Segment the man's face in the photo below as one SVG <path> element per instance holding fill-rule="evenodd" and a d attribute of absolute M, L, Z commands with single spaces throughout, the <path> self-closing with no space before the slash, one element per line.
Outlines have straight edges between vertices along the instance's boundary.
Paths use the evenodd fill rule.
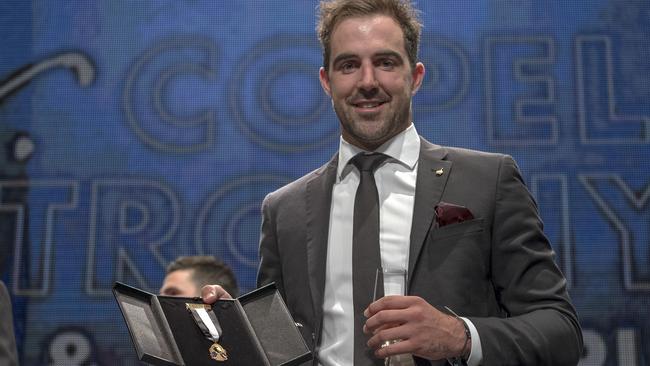
<path fill-rule="evenodd" d="M 321 67 L 320 74 L 321 84 L 327 94 L 331 96 L 333 105 L 341 124 L 343 138 L 350 143 L 366 150 L 373 150 L 406 128 L 411 124 L 411 98 L 418 90 L 422 82 L 424 74 L 424 67 L 420 62 L 412 69 L 409 63 L 405 48 L 402 30 L 392 18 L 382 15 L 347 18 L 336 25 L 331 37 L 330 49 L 331 53 L 329 72 Z"/>
<path fill-rule="evenodd" d="M 200 288 L 197 288 L 192 278 L 193 274 L 193 269 L 183 269 L 174 271 L 167 274 L 164 280 L 163 285 L 160 290 L 160 294 L 169 296 L 192 297 L 200 296 Z"/>

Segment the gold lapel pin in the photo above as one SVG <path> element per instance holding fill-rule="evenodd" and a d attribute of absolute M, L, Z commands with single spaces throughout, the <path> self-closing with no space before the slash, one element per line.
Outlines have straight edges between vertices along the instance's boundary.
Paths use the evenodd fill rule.
<path fill-rule="evenodd" d="M 440 168 L 436 170 L 435 171 L 436 176 L 439 176 L 443 175 L 444 171 L 443 168 Z"/>

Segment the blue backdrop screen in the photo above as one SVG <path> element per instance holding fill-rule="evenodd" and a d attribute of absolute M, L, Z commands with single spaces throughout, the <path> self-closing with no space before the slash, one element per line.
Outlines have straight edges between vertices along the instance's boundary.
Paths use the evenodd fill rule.
<path fill-rule="evenodd" d="M 254 289 L 261 201 L 265 194 L 321 165 L 337 150 L 339 125 L 317 78 L 322 56 L 314 31 L 317 1 L 32 1 L 0 1 L 0 193 L 0 272 L 12 295 L 19 347 L 23 365 L 137 365 L 130 338 L 110 290 L 116 279 L 156 293 L 162 281 L 165 265 L 179 255 L 215 254 L 233 266 L 244 292 Z M 436 143 L 511 154 L 517 160 L 536 199 L 583 325 L 586 349 L 582 365 L 650 365 L 650 209 L 650 2 L 642 0 L 489 0 L 421 1 L 424 29 L 420 57 L 427 69 L 426 81 L 414 101 L 415 124 L 420 134 Z"/>

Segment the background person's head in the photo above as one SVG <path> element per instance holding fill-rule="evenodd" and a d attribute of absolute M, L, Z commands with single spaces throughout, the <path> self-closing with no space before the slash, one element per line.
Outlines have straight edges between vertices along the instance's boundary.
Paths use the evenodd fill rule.
<path fill-rule="evenodd" d="M 317 27 L 317 33 L 323 49 L 323 67 L 329 71 L 331 51 L 331 35 L 338 24 L 345 19 L 353 17 L 362 17 L 379 14 L 391 17 L 398 23 L 404 34 L 404 44 L 410 66 L 414 68 L 417 62 L 419 43 L 422 25 L 418 16 L 418 10 L 407 0 L 330 0 L 320 2 Z"/>
<path fill-rule="evenodd" d="M 237 297 L 239 293 L 236 277 L 229 266 L 213 256 L 184 256 L 178 258 L 168 265 L 163 285 L 160 290 L 161 295 L 173 296 L 192 297 L 201 296 L 201 288 L 206 285 L 211 284 L 216 284 L 220 285 L 233 297 Z"/>

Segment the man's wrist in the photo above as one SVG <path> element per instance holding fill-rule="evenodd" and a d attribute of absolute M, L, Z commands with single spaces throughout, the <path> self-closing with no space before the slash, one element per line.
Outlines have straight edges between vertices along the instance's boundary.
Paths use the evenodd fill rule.
<path fill-rule="evenodd" d="M 471 352 L 471 347 L 472 343 L 471 332 L 468 325 L 467 324 L 464 320 L 458 317 L 457 318 L 462 324 L 464 329 L 465 335 L 465 342 L 463 348 L 461 358 L 462 356 L 463 361 L 467 361 L 469 359 Z"/>
<path fill-rule="evenodd" d="M 469 359 L 471 352 L 472 341 L 471 336 L 471 332 L 469 327 L 465 321 L 457 315 L 454 311 L 449 308 L 445 306 L 445 309 L 449 312 L 450 316 L 454 317 L 461 325 L 464 332 L 464 342 L 462 347 L 460 351 L 460 355 L 455 358 L 454 365 L 459 364 L 458 365 L 462 364 Z"/>

